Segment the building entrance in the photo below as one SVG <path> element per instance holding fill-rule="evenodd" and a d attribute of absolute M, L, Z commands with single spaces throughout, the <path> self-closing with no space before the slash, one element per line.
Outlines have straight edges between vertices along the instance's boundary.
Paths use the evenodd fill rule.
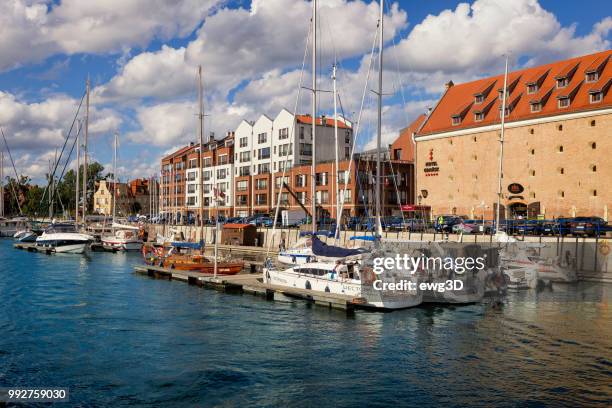
<path fill-rule="evenodd" d="M 528 213 L 527 209 L 527 205 L 523 203 L 514 203 L 508 206 L 511 218 L 527 218 Z"/>

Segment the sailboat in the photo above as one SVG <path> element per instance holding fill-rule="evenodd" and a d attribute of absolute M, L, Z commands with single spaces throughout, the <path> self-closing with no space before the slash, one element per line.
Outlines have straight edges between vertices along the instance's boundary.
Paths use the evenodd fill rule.
<path fill-rule="evenodd" d="M 199 226 L 200 234 L 198 243 L 184 242 L 170 242 L 160 247 L 143 246 L 142 251 L 144 260 L 146 264 L 181 270 L 200 272 L 214 275 L 232 275 L 241 272 L 244 267 L 244 263 L 239 261 L 233 262 L 218 262 L 218 230 L 219 226 L 218 215 L 215 229 L 214 256 L 212 261 L 204 255 L 204 223 L 203 210 L 204 206 L 203 163 L 203 151 L 204 147 L 203 138 L 203 122 L 204 118 L 203 103 L 202 70 L 200 65 L 198 69 L 199 121 L 199 166 L 200 172 L 199 181 Z"/>
<path fill-rule="evenodd" d="M 377 293 L 373 292 L 373 283 L 372 264 L 376 257 L 387 255 L 385 248 L 380 245 L 380 240 L 370 249 L 352 249 L 323 245 L 316 237 L 316 223 L 313 219 L 312 225 L 311 250 L 315 256 L 337 257 L 336 261 L 321 262 L 308 262 L 282 269 L 275 267 L 269 259 L 264 267 L 264 282 L 268 284 L 366 298 L 368 306 L 386 309 L 398 309 L 412 307 L 421 303 L 423 294 L 419 291 L 412 291 L 395 294 Z M 378 170 L 377 175 L 380 175 L 380 158 L 382 126 L 382 68 L 384 0 L 380 0 L 379 34 L 378 122 L 377 143 L 378 147 L 377 160 Z M 313 78 L 312 117 L 316 119 L 316 99 L 317 95 L 316 80 L 317 41 L 316 37 L 317 17 L 317 1 L 313 0 L 312 37 L 312 72 Z M 385 275 L 385 280 L 390 281 L 401 280 L 412 281 L 414 277 L 403 275 L 394 270 L 389 270 Z M 377 219 L 379 232 L 381 212 L 380 198 L 380 178 L 377 176 Z M 312 174 L 315 175 L 315 154 L 316 120 L 313 118 L 313 147 Z M 316 208 L 313 178 L 312 189 L 312 216 L 316 216 Z"/>
<path fill-rule="evenodd" d="M 141 250 L 143 243 L 139 236 L 139 228 L 129 225 L 123 225 L 115 222 L 116 216 L 116 209 L 117 205 L 116 198 L 118 194 L 118 186 L 116 174 L 117 172 L 117 156 L 118 134 L 115 132 L 114 140 L 113 163 L 113 191 L 112 203 L 113 207 L 112 222 L 112 235 L 102 237 L 101 240 L 103 248 L 107 250 L 116 251 L 137 251 Z"/>

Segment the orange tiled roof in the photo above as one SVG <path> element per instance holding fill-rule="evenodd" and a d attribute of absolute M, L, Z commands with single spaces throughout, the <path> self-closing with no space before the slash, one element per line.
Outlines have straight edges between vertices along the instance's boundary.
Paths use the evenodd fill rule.
<path fill-rule="evenodd" d="M 299 123 L 310 124 L 312 123 L 312 117 L 309 115 L 296 115 L 296 118 Z M 352 128 L 348 124 L 341 120 L 338 120 L 338 128 L 348 129 Z M 329 126 L 333 127 L 334 125 L 334 119 L 332 118 L 326 118 L 325 122 L 325 126 Z M 322 121 L 322 117 L 318 117 L 317 120 L 317 125 L 321 125 Z"/>
<path fill-rule="evenodd" d="M 612 49 L 601 52 L 536 67 L 528 68 L 509 73 L 507 103 L 510 109 L 506 122 L 516 121 L 612 107 L 612 92 L 609 92 L 612 76 L 612 63 L 606 63 L 612 56 Z M 475 103 L 475 95 L 480 94 L 492 84 L 500 91 L 503 87 L 503 74 L 496 76 L 456 85 L 448 89 L 417 135 L 425 135 L 496 124 L 500 122 L 501 99 L 497 93 L 492 95 L 481 103 Z M 472 104 L 463 117 L 460 124 L 453 125 L 452 117 L 470 104 Z M 590 103 L 589 92 L 603 92 L 602 102 Z M 600 76 L 596 82 L 586 83 L 586 72 L 598 71 Z M 558 97 L 570 96 L 570 107 L 558 108 Z M 556 88 L 556 78 L 570 78 L 568 86 L 560 89 Z M 536 92 L 528 94 L 527 84 L 541 82 Z M 542 104 L 540 112 L 532 112 L 530 102 L 538 101 Z M 475 112 L 485 113 L 483 120 L 476 121 Z"/>

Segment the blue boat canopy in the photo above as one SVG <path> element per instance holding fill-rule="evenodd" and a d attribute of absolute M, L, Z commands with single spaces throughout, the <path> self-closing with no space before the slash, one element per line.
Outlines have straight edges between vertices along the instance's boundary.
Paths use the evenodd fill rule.
<path fill-rule="evenodd" d="M 204 242 L 200 241 L 201 242 L 171 242 L 170 246 L 177 248 L 201 249 L 204 247 Z"/>
<path fill-rule="evenodd" d="M 361 254 L 369 252 L 366 248 L 359 248 L 351 249 L 335 246 L 328 245 L 320 240 L 316 236 L 312 236 L 312 250 L 313 254 L 320 256 L 339 258 L 347 257 Z"/>
<path fill-rule="evenodd" d="M 349 239 L 351 240 L 358 240 L 369 241 L 371 242 L 379 240 L 379 237 L 375 236 L 354 236 Z"/>

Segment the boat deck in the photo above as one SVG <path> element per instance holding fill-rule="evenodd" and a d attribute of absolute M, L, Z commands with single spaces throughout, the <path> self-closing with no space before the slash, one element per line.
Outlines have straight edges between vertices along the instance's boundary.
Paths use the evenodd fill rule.
<path fill-rule="evenodd" d="M 134 273 L 158 279 L 176 280 L 202 287 L 233 293 L 245 293 L 263 297 L 269 300 L 288 301 L 295 299 L 302 299 L 323 307 L 350 311 L 356 308 L 366 306 L 364 299 L 345 295 L 327 293 L 297 288 L 291 288 L 263 283 L 261 273 L 244 273 L 228 276 L 214 276 L 197 272 L 179 271 L 155 266 L 139 265 L 134 267 Z"/>

